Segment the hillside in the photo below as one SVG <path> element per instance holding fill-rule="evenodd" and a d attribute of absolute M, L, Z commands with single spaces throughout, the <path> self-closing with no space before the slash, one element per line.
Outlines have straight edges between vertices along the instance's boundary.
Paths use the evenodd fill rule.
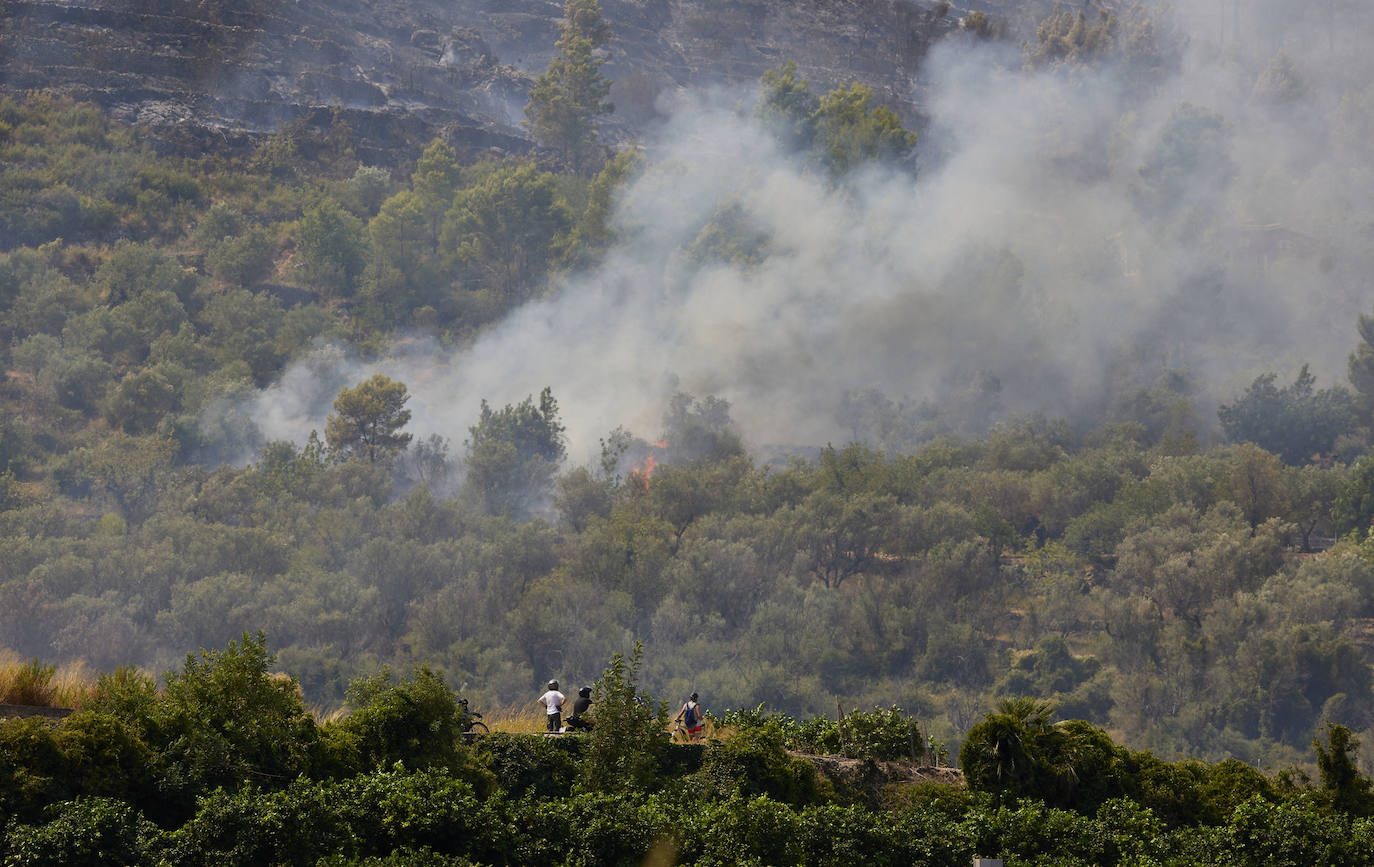
<path fill-rule="evenodd" d="M 96 103 L 121 119 L 137 122 L 163 141 L 190 151 L 271 131 L 294 120 L 327 127 L 337 112 L 360 138 L 361 157 L 368 163 L 394 164 L 393 145 L 420 145 L 442 130 L 454 146 L 520 153 L 528 147 L 521 125 L 529 87 L 552 55 L 562 5 L 548 0 L 440 3 L 433 0 L 321 0 L 181 3 L 174 0 L 5 0 L 0 5 L 0 88 L 16 92 L 44 88 Z M 611 96 L 617 107 L 609 132 L 628 138 L 657 117 L 656 100 L 682 86 L 755 83 L 763 72 L 791 59 L 816 83 L 826 88 L 863 81 L 908 119 L 919 111 L 912 95 L 919 64 L 932 40 L 952 26 L 952 18 L 927 3 L 896 3 L 885 0 L 702 3 L 691 0 L 609 0 L 603 8 L 613 30 L 605 71 L 616 84 Z"/>
<path fill-rule="evenodd" d="M 1374 618 L 1374 326 L 1368 322 L 1374 97 L 1351 46 L 1315 15 L 1286 23 L 1287 53 L 1248 35 L 1242 52 L 1168 17 L 1053 14 L 1030 43 L 969 27 L 930 43 L 961 14 L 898 4 L 607 4 L 604 76 L 582 107 L 594 122 L 532 159 L 519 119 L 533 74 L 550 65 L 555 6 L 281 6 L 8 4 L 0 106 L 0 645 L 23 659 L 167 673 L 189 652 L 264 631 L 313 706 L 339 708 L 361 678 L 431 666 L 485 706 L 524 704 L 547 677 L 588 683 L 610 655 L 643 640 L 654 692 L 814 717 L 835 707 L 905 707 L 955 744 L 1001 699 L 1034 695 L 1138 748 L 1279 767 L 1300 760 L 1326 721 L 1374 737 L 1369 625 Z M 679 86 L 676 106 L 643 148 L 605 149 L 652 125 Z M 722 96 L 690 87 L 712 81 L 750 83 Z"/>

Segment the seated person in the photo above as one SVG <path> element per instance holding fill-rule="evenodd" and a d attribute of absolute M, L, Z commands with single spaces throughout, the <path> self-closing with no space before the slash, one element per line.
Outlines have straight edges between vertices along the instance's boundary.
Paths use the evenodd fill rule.
<path fill-rule="evenodd" d="M 579 689 L 578 697 L 574 700 L 572 714 L 567 718 L 566 723 L 568 730 L 575 731 L 591 731 L 594 722 L 585 715 L 592 704 L 591 697 L 592 687 L 586 686 Z"/>

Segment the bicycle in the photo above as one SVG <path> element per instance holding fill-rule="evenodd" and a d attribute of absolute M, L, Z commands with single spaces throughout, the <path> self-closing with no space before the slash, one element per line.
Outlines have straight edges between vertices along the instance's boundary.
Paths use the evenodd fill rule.
<path fill-rule="evenodd" d="M 488 726 L 480 721 L 482 717 L 481 713 L 469 709 L 467 699 L 459 699 L 460 728 L 462 734 L 468 734 L 477 735 L 490 733 Z"/>

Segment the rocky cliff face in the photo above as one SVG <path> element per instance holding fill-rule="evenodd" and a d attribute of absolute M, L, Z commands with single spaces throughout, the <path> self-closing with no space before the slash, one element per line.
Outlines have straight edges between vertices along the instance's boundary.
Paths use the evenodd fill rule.
<path fill-rule="evenodd" d="M 549 0 L 10 0 L 0 0 L 0 88 L 15 91 L 45 87 L 97 102 L 121 116 L 145 124 L 165 141 L 194 147 L 199 135 L 254 137 L 298 119 L 318 127 L 341 115 L 361 141 L 370 161 L 386 162 L 389 150 L 443 132 L 460 147 L 518 152 L 528 149 L 520 124 L 529 86 L 552 54 L 563 4 Z M 604 72 L 616 83 L 611 96 L 618 109 L 606 131 L 613 136 L 630 137 L 654 118 L 665 92 L 696 85 L 751 82 L 791 58 L 818 90 L 862 80 L 911 123 L 918 113 L 916 72 L 929 45 L 952 26 L 958 13 L 924 0 L 603 0 L 603 11 L 614 32 Z"/>

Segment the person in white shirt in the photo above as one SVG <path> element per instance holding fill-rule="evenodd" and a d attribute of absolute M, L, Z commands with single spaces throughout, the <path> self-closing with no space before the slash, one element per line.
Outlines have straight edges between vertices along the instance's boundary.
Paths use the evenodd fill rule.
<path fill-rule="evenodd" d="M 566 697 L 559 690 L 558 680 L 549 680 L 547 686 L 547 690 L 537 701 L 545 707 L 547 716 L 546 731 L 555 733 L 561 731 L 561 709 Z"/>

